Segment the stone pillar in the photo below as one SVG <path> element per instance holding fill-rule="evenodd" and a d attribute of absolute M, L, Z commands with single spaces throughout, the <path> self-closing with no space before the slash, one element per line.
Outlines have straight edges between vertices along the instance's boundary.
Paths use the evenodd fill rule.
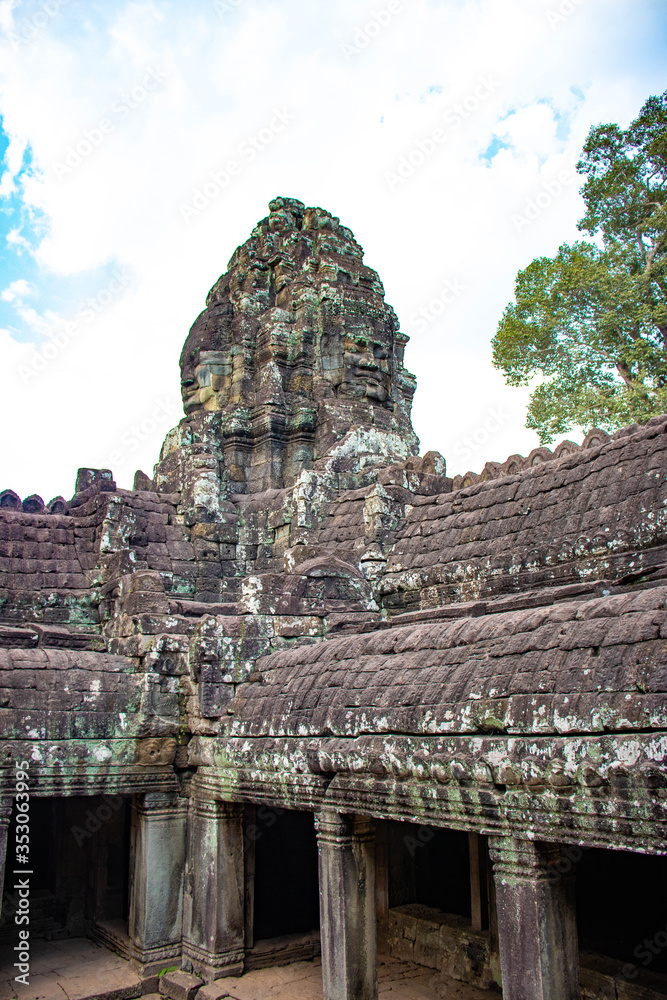
<path fill-rule="evenodd" d="M 377 995 L 374 832 L 372 821 L 362 817 L 323 811 L 316 815 L 319 862 L 321 945 L 324 1000 L 376 1000 Z"/>
<path fill-rule="evenodd" d="M 190 803 L 187 891 L 184 912 L 183 967 L 193 971 L 209 982 L 226 975 L 237 975 L 243 972 L 245 926 L 244 905 L 243 805 L 194 797 Z"/>
<path fill-rule="evenodd" d="M 171 959 L 180 956 L 182 931 L 183 882 L 186 846 L 187 801 L 172 793 L 150 792 L 134 796 L 131 833 L 129 930 L 135 958 L 147 972 L 159 971 Z"/>
<path fill-rule="evenodd" d="M 560 848 L 556 845 L 494 836 L 489 840 L 496 890 L 500 956 L 504 1000 L 579 1000 L 579 962 L 574 892 L 574 880 L 570 874 L 559 875 Z"/>
<path fill-rule="evenodd" d="M 0 917 L 2 913 L 2 902 L 5 872 L 6 867 L 8 830 L 12 809 L 13 799 L 9 797 L 0 798 Z"/>

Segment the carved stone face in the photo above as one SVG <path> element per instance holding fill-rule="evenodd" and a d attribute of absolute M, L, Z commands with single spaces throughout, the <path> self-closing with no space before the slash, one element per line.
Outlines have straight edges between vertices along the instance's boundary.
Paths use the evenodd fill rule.
<path fill-rule="evenodd" d="M 321 357 L 322 375 L 334 387 L 336 397 L 365 400 L 383 405 L 389 401 L 391 390 L 391 374 L 390 349 L 371 334 L 366 335 L 356 334 L 324 334 L 321 339 Z"/>
<path fill-rule="evenodd" d="M 356 398 L 361 396 L 373 402 L 384 404 L 388 401 L 391 387 L 390 382 L 389 350 L 380 343 L 359 336 L 346 338 L 343 357 L 344 365 L 344 375 L 340 390 L 341 395 Z"/>
<path fill-rule="evenodd" d="M 222 355 L 219 359 L 219 364 L 216 365 L 216 358 L 206 357 L 202 359 L 201 354 L 212 355 L 217 352 L 202 352 L 181 365 L 181 392 L 185 414 L 189 414 L 203 408 L 207 410 L 213 410 L 217 408 L 214 384 L 217 379 L 215 369 L 220 367 L 223 362 Z"/>
<path fill-rule="evenodd" d="M 293 199 L 279 198 L 270 203 L 270 216 L 260 222 L 247 242 L 237 249 L 226 272 L 208 294 L 207 307 L 192 327 L 181 357 L 181 390 L 186 416 L 220 414 L 219 425 L 225 458 L 237 490 L 277 487 L 294 480 L 303 465 L 314 461 L 354 427 L 367 426 L 407 441 L 409 450 L 417 446 L 409 415 L 414 382 L 403 366 L 404 336 L 400 333 L 396 315 L 384 299 L 384 289 L 378 275 L 363 263 L 363 250 L 336 217 L 320 208 L 307 208 Z"/>
<path fill-rule="evenodd" d="M 197 369 L 193 361 L 181 365 L 181 392 L 184 411 L 186 415 L 200 408 L 201 404 L 200 390 L 203 387 L 197 374 Z"/>

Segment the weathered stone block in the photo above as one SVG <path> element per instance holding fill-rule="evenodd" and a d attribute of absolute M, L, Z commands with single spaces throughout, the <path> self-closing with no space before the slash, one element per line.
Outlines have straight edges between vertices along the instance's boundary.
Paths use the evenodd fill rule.
<path fill-rule="evenodd" d="M 168 613 L 169 607 L 168 597 L 163 591 L 161 594 L 153 592 L 146 593 L 134 592 L 128 596 L 124 603 L 124 609 L 126 614 L 131 615 L 149 615 L 154 614 L 158 615 Z"/>
<path fill-rule="evenodd" d="M 220 543 L 204 538 L 195 538 L 193 547 L 194 553 L 197 560 L 220 560 Z"/>
<path fill-rule="evenodd" d="M 230 996 L 228 989 L 225 985 L 225 978 L 203 986 L 200 990 L 197 995 L 198 1000 L 222 1000 Z"/>
<path fill-rule="evenodd" d="M 183 972 L 169 972 L 160 977 L 160 983 L 159 988 L 161 996 L 170 998 L 168 1000 L 193 1000 L 199 989 L 203 984 L 203 980 L 193 975 Z"/>
<path fill-rule="evenodd" d="M 238 524 L 234 521 L 226 522 L 204 523 L 198 523 L 193 526 L 192 533 L 194 539 L 200 538 L 219 543 L 237 543 L 239 531 Z"/>

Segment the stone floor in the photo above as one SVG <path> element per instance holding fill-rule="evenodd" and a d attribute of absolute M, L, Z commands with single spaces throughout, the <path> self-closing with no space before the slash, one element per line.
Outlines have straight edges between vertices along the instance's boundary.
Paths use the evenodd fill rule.
<path fill-rule="evenodd" d="M 248 973 L 241 977 L 217 982 L 214 987 L 225 992 L 206 995 L 212 987 L 205 988 L 202 1000 L 216 1000 L 225 996 L 237 1000 L 322 1000 L 321 971 L 320 961 L 302 962 L 281 968 L 274 968 Z M 380 957 L 378 964 L 379 1000 L 491 1000 L 500 995 L 479 990 L 440 976 L 431 971 L 418 966 Z"/>
<path fill-rule="evenodd" d="M 30 987 L 15 984 L 14 956 L 10 947 L 0 948 L 0 1000 L 127 1000 L 156 991 L 154 982 L 141 982 L 127 962 L 95 943 L 81 938 L 62 941 L 34 942 L 31 947 Z M 220 1000 L 223 996 L 239 1000 L 322 1000 L 320 961 L 308 961 L 282 967 L 250 972 L 240 978 L 230 978 L 201 989 L 201 1000 Z M 379 1000 L 488 1000 L 497 995 L 475 989 L 450 980 L 444 980 L 430 971 L 417 966 L 386 959 L 379 959 Z"/>
<path fill-rule="evenodd" d="M 141 980 L 131 969 L 129 963 L 106 949 L 86 939 L 70 939 L 59 941 L 36 941 L 31 944 L 29 987 L 14 982 L 17 972 L 12 966 L 16 960 L 10 946 L 0 947 L 0 1000 L 11 1000 L 16 997 L 20 1000 L 88 1000 L 94 998 L 113 1000 L 128 1000 L 142 995 L 144 991 Z"/>

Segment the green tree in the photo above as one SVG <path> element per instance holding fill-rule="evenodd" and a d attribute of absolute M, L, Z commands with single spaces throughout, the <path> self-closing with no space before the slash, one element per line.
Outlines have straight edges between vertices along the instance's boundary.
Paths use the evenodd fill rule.
<path fill-rule="evenodd" d="M 528 385 L 540 374 L 544 380 L 531 393 L 526 425 L 538 431 L 542 444 L 574 427 L 614 429 L 634 421 L 641 422 L 667 410 L 667 92 L 649 99 L 627 131 L 614 124 L 600 125 L 590 130 L 577 169 L 586 179 L 581 189 L 587 211 L 578 228 L 597 240 L 561 246 L 555 258 L 538 258 L 516 276 L 515 301 L 506 308 L 493 341 L 493 365 L 503 371 L 508 385 Z"/>

